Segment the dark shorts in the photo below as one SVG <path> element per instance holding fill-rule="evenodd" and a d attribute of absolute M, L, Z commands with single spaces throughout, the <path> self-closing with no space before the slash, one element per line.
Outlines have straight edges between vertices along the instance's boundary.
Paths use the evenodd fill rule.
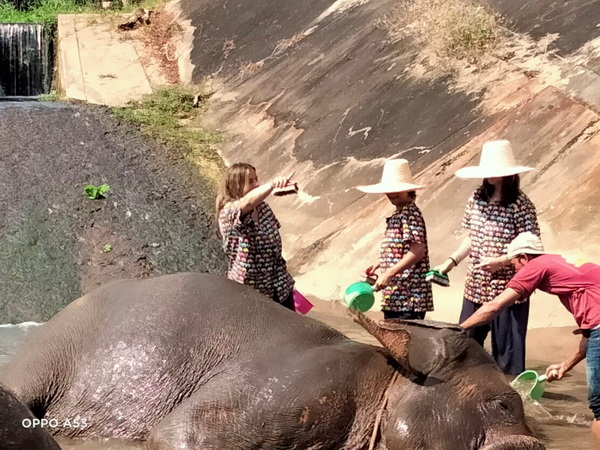
<path fill-rule="evenodd" d="M 517 375 L 525 371 L 525 354 L 526 348 L 525 344 L 529 311 L 529 301 L 513 305 L 502 310 L 497 317 L 487 324 L 472 328 L 466 331 L 467 336 L 472 337 L 483 347 L 490 330 L 492 337 L 492 355 L 498 366 L 505 374 Z M 464 298 L 459 323 L 463 322 L 480 308 L 483 304 L 476 304 Z"/>
<path fill-rule="evenodd" d="M 587 371 L 588 399 L 589 407 L 593 413 L 596 420 L 600 420 L 600 329 L 596 329 L 591 331 L 588 339 L 586 355 Z"/>
<path fill-rule="evenodd" d="M 283 306 L 295 312 L 295 308 L 293 294 L 293 290 L 288 296 L 281 301 L 280 300 L 277 295 L 278 294 L 274 294 L 274 296 L 273 300 L 278 303 L 279 303 Z"/>

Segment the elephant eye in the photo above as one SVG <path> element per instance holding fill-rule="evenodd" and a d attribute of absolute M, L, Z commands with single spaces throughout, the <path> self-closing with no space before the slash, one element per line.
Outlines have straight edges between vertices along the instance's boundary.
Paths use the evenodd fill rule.
<path fill-rule="evenodd" d="M 523 414 L 523 409 L 521 400 L 519 396 L 516 392 L 511 392 L 499 396 L 488 399 L 482 406 L 480 409 L 489 416 L 503 420 L 513 418 L 516 416 Z"/>

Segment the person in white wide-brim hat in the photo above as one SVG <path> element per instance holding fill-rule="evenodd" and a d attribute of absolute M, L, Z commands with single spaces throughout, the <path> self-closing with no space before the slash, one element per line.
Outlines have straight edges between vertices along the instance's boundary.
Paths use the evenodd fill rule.
<path fill-rule="evenodd" d="M 484 304 L 492 300 L 503 291 L 515 272 L 505 255 L 509 243 L 521 233 L 528 231 L 540 237 L 540 233 L 535 207 L 528 197 L 520 190 L 520 174 L 535 169 L 516 163 L 511 143 L 507 140 L 491 140 L 483 144 L 479 165 L 462 168 L 455 173 L 456 177 L 484 179 L 468 200 L 462 222 L 463 227 L 469 234 L 462 243 L 437 270 L 447 273 L 469 256 L 463 303 L 459 322 L 463 322 Z M 525 370 L 525 340 L 529 311 L 529 301 L 525 297 L 503 312 L 490 323 L 470 329 L 468 333 L 483 346 L 490 329 L 492 334 L 492 353 L 499 367 L 505 374 L 516 375 Z"/>
<path fill-rule="evenodd" d="M 426 312 L 433 311 L 433 299 L 431 285 L 425 278 L 429 268 L 429 261 L 426 229 L 424 220 L 420 210 L 415 203 L 416 191 L 424 187 L 413 181 L 408 161 L 404 159 L 394 159 L 385 162 L 380 183 L 357 187 L 361 192 L 384 194 L 395 207 L 394 213 L 386 219 L 387 224 L 380 252 L 379 262 L 368 267 L 364 272 L 369 276 L 374 276 L 377 270 L 382 270 L 375 284 L 375 290 L 383 290 L 382 309 L 385 318 L 424 319 Z"/>

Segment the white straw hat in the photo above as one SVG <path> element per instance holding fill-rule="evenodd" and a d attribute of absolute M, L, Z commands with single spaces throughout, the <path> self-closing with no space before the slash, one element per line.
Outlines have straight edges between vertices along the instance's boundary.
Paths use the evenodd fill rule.
<path fill-rule="evenodd" d="M 466 167 L 456 171 L 455 175 L 460 178 L 488 178 L 509 176 L 532 170 L 535 168 L 517 165 L 513 152 L 511 144 L 508 140 L 496 140 L 492 141 L 486 141 L 483 145 L 479 165 Z"/>
<path fill-rule="evenodd" d="M 367 193 L 390 193 L 411 191 L 423 188 L 421 185 L 414 184 L 408 161 L 404 159 L 385 160 L 381 180 L 381 182 L 376 184 L 356 187 L 361 191 Z"/>
<path fill-rule="evenodd" d="M 511 259 L 521 254 L 527 254 L 536 255 L 545 254 L 544 248 L 541 239 L 533 233 L 529 232 L 522 232 L 507 246 L 507 258 Z"/>

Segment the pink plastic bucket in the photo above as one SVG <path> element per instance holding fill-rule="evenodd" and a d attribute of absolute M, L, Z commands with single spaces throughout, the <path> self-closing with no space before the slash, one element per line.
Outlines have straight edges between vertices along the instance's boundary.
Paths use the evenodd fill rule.
<path fill-rule="evenodd" d="M 313 304 L 301 294 L 297 290 L 293 290 L 293 295 L 295 310 L 302 314 L 306 314 L 313 308 Z"/>

